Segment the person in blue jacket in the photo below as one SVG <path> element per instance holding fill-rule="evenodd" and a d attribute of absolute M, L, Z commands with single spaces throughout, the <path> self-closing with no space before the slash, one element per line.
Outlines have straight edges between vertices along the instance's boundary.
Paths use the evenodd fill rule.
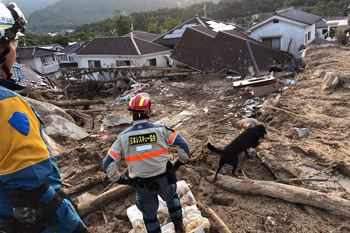
<path fill-rule="evenodd" d="M 11 77 L 12 70 L 16 55 L 17 36 L 24 33 L 27 22 L 22 13 L 15 3 L 4 4 L 0 3 L 0 233 L 37 233 L 41 232 L 48 233 L 54 232 L 67 233 L 72 232 L 77 233 L 89 232 L 84 225 L 69 201 L 62 196 L 60 189 L 62 183 L 56 161 L 45 144 L 42 131 L 41 121 L 33 108 L 18 94 L 13 91 L 25 88 L 17 84 L 15 78 Z"/>

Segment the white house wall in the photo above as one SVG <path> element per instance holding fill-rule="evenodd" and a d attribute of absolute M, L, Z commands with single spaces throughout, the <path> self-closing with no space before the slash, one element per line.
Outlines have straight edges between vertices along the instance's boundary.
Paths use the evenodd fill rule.
<path fill-rule="evenodd" d="M 116 67 L 116 61 L 122 61 L 129 60 L 131 66 L 141 66 L 146 65 L 147 61 L 147 60 L 156 58 L 156 60 L 157 66 L 164 67 L 168 66 L 167 65 L 167 60 L 165 56 L 167 54 L 171 55 L 170 54 L 170 52 L 171 51 L 159 54 L 154 54 L 138 56 L 106 56 L 96 55 L 88 56 L 84 55 L 78 56 L 79 62 L 79 68 L 88 68 L 88 61 L 91 60 L 99 60 L 101 63 L 101 68 Z"/>
<path fill-rule="evenodd" d="M 311 32 L 311 35 L 310 40 L 307 41 L 306 43 L 307 43 L 311 40 L 316 36 L 316 28 L 314 23 L 313 25 L 305 27 L 304 34 L 308 34 L 306 33 Z"/>
<path fill-rule="evenodd" d="M 167 59 L 164 55 L 169 55 L 172 53 L 169 51 L 165 52 L 155 54 L 151 54 L 139 56 L 113 56 L 89 55 L 91 56 L 83 55 L 77 56 L 78 66 L 80 68 L 89 68 L 88 63 L 89 60 L 100 61 L 101 64 L 101 68 L 115 68 L 116 66 L 116 61 L 130 61 L 130 66 L 146 66 L 147 64 L 147 60 L 155 58 L 157 67 L 166 67 L 167 65 Z M 152 73 L 152 71 L 142 71 L 141 75 L 146 75 Z M 93 76 L 96 79 L 101 79 L 101 78 L 100 76 L 99 78 L 97 74 Z M 109 77 L 112 79 L 115 77 Z"/>
<path fill-rule="evenodd" d="M 39 57 L 34 57 L 36 58 L 25 58 L 17 59 L 17 61 L 18 63 L 27 65 L 37 70 L 42 73 L 43 73 L 43 67 L 41 61 Z"/>
<path fill-rule="evenodd" d="M 280 20 L 279 19 L 279 23 L 275 23 L 271 20 L 265 24 L 252 30 L 251 33 L 251 37 L 256 40 L 262 42 L 262 39 L 259 37 L 282 35 L 281 39 L 281 50 L 287 51 L 291 38 L 293 38 L 289 51 L 289 53 L 293 54 L 296 59 L 301 58 L 301 54 L 298 49 L 299 49 L 300 45 L 304 45 L 304 31 L 305 31 L 304 27 L 291 23 Z M 315 35 L 315 29 L 312 34 Z"/>

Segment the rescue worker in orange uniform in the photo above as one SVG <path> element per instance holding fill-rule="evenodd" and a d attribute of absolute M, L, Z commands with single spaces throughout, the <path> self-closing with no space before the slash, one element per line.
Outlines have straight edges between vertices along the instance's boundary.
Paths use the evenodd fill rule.
<path fill-rule="evenodd" d="M 159 124 L 154 124 L 148 121 L 151 111 L 151 101 L 148 94 L 142 92 L 130 100 L 128 110 L 132 115 L 134 122 L 133 126 L 120 133 L 109 149 L 103 163 L 103 169 L 108 175 L 111 180 L 120 184 L 133 185 L 136 190 L 136 205 L 143 215 L 143 219 L 148 233 L 161 233 L 159 221 L 157 218 L 157 210 L 159 205 L 158 194 L 166 203 L 175 228 L 176 233 L 184 232 L 182 218 L 182 211 L 179 199 L 176 193 L 176 181 L 175 170 L 186 162 L 190 154 L 187 142 L 180 136 L 178 132 Z M 123 158 L 128 163 L 129 180 L 121 177 L 117 170 L 117 164 Z M 169 161 L 168 150 L 171 144 L 177 145 L 178 149 L 179 157 L 174 165 Z"/>

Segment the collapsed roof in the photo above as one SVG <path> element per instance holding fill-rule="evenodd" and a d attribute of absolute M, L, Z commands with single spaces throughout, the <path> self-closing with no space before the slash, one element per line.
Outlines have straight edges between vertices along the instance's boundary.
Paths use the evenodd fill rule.
<path fill-rule="evenodd" d="M 180 40 L 187 27 L 193 26 L 200 25 L 210 30 L 215 33 L 215 32 L 223 30 L 235 30 L 240 32 L 245 30 L 244 29 L 244 28 L 236 24 L 227 23 L 202 17 L 196 16 L 175 28 L 171 30 L 159 37 L 153 40 L 153 42 L 161 45 L 166 46 L 173 48 Z"/>
<path fill-rule="evenodd" d="M 241 33 L 234 30 L 213 32 L 213 31 L 202 26 L 193 26 L 187 28 L 178 44 L 173 51 L 172 57 L 180 62 L 185 64 L 196 70 L 208 73 L 228 73 L 228 71 L 243 75 L 254 75 L 269 72 L 270 68 L 275 60 L 284 65 L 288 60 L 293 68 L 296 64 L 295 58 L 291 54 L 265 45 Z"/>

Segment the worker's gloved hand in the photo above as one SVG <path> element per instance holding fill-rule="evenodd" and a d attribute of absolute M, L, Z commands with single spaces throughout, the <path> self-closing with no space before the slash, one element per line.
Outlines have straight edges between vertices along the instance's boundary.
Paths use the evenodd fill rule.
<path fill-rule="evenodd" d="M 133 186 L 127 179 L 120 177 L 118 181 L 116 182 L 119 184 L 127 185 L 132 186 Z"/>
<path fill-rule="evenodd" d="M 174 163 L 174 169 L 176 170 L 181 166 L 184 164 L 185 163 L 183 163 L 178 160 Z"/>

